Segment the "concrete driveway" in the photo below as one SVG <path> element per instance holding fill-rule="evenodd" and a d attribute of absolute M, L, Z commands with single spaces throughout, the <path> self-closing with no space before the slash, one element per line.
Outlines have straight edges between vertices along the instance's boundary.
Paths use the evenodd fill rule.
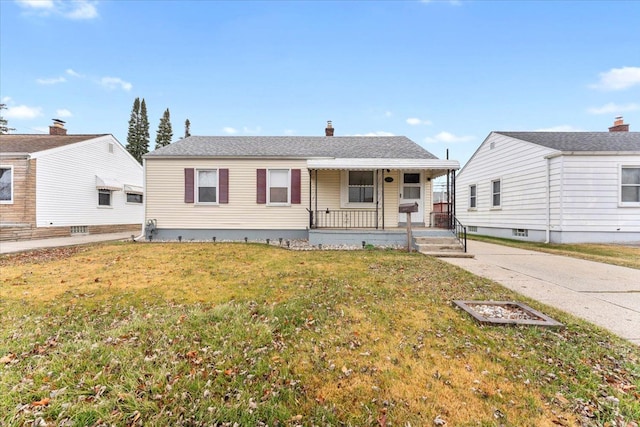
<path fill-rule="evenodd" d="M 468 244 L 468 252 L 474 254 L 476 258 L 441 258 L 446 262 L 456 265 L 472 273 L 495 281 L 508 288 L 528 297 L 572 314 L 604 328 L 640 346 L 640 270 L 515 248 L 470 240 Z"/>
<path fill-rule="evenodd" d="M 53 238 L 33 240 L 13 241 L 4 241 L 0 242 L 0 254 L 4 254 L 20 252 L 31 250 L 46 248 L 70 246 L 81 245 L 100 242 L 123 240 L 130 240 L 132 235 L 130 232 L 122 232 L 118 233 L 97 234 L 81 235 L 76 235 L 68 237 Z"/>

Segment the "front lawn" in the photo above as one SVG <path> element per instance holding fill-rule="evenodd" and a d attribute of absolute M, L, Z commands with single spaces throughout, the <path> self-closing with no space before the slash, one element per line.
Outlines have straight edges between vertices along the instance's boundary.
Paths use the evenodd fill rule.
<path fill-rule="evenodd" d="M 347 251 L 293 251 L 256 244 L 170 243 L 123 243 L 50 250 L 0 257 L 0 426 L 206 425 L 399 426 L 445 425 L 452 426 L 526 426 L 588 425 L 633 426 L 640 417 L 640 349 L 600 329 L 440 261 L 417 254 L 387 250 Z M 568 325 L 565 329 L 553 331 L 537 328 L 480 326 L 450 302 L 455 299 L 519 300 Z"/>

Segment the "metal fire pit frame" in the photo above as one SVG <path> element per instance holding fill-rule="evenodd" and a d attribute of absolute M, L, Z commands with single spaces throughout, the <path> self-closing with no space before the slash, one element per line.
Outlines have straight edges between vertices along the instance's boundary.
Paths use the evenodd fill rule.
<path fill-rule="evenodd" d="M 456 305 L 471 315 L 474 319 L 480 323 L 498 325 L 518 325 L 539 326 L 553 328 L 560 328 L 565 326 L 563 324 L 536 310 L 522 303 L 511 301 L 485 301 L 463 300 L 452 300 Z M 511 319 L 486 317 L 475 311 L 473 307 L 475 305 L 504 306 L 513 306 L 522 311 L 538 319 Z"/>

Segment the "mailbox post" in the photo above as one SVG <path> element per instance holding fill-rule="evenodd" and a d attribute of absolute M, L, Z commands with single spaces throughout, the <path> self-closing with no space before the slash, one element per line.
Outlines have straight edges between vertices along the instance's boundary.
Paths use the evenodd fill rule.
<path fill-rule="evenodd" d="M 412 221 L 411 214 L 418 211 L 418 206 L 417 202 L 413 202 L 415 203 L 401 204 L 399 206 L 399 213 L 403 213 L 407 214 L 407 242 L 408 252 L 412 253 L 412 224 L 411 226 Z"/>

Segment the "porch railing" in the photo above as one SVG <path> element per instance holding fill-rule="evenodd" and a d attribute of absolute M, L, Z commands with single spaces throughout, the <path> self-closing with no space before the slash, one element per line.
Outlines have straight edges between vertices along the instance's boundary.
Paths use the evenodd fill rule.
<path fill-rule="evenodd" d="M 378 216 L 375 210 L 327 210 L 310 211 L 310 224 L 312 228 L 341 228 L 345 229 L 358 228 L 378 228 Z"/>
<path fill-rule="evenodd" d="M 446 212 L 432 212 L 432 222 L 433 227 L 451 230 L 460 243 L 463 247 L 465 254 L 467 251 L 467 229 L 452 213 Z"/>

